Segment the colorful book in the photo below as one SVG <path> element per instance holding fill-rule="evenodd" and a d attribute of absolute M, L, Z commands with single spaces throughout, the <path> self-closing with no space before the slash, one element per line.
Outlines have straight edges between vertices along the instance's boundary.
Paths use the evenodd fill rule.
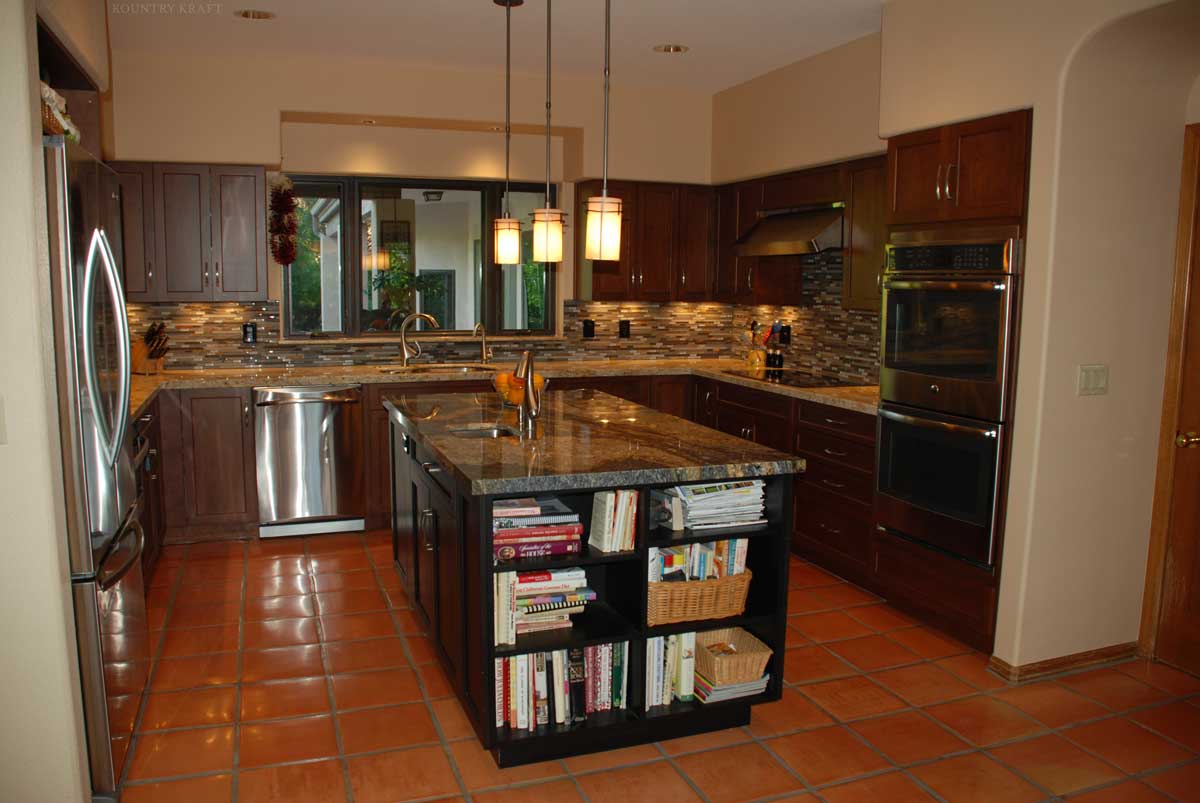
<path fill-rule="evenodd" d="M 499 531 L 493 534 L 493 543 L 506 543 L 511 541 L 536 537 L 569 536 L 580 536 L 583 531 L 583 524 L 577 523 L 570 523 L 512 528 Z"/>
<path fill-rule="evenodd" d="M 572 722 L 582 722 L 586 720 L 586 702 L 584 649 L 576 647 L 568 649 L 569 702 Z"/>
<path fill-rule="evenodd" d="M 500 561 L 538 557 L 573 554 L 581 553 L 581 542 L 577 539 L 559 541 L 537 540 L 526 543 L 498 543 L 493 545 L 493 552 L 494 558 Z"/>
<path fill-rule="evenodd" d="M 493 519 L 542 515 L 542 508 L 537 499 L 530 497 L 500 500 L 493 502 Z"/>

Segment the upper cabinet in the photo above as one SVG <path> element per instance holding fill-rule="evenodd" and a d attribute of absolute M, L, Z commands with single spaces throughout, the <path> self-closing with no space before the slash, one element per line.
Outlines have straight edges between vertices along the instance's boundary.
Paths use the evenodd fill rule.
<path fill-rule="evenodd" d="M 714 283 L 716 219 L 717 211 L 714 191 L 711 187 L 685 186 L 679 189 L 677 230 L 679 235 L 676 257 L 678 277 L 676 299 L 683 301 L 705 301 L 713 298 Z"/>
<path fill-rule="evenodd" d="M 178 164 L 118 163 L 111 165 L 121 178 L 124 252 L 123 257 L 127 300 L 151 302 L 230 301 L 266 300 L 267 294 L 266 215 L 265 169 L 261 167 Z"/>
<path fill-rule="evenodd" d="M 886 206 L 886 167 L 884 158 L 877 157 L 848 163 L 845 168 L 845 212 L 843 224 L 844 252 L 842 298 L 844 309 L 879 311 L 881 305 L 880 278 L 885 260 L 886 232 L 885 228 Z"/>
<path fill-rule="evenodd" d="M 895 224 L 1019 217 L 1024 215 L 1029 147 L 1030 111 L 1024 110 L 903 135 L 888 140 L 888 189 L 887 222 Z"/>

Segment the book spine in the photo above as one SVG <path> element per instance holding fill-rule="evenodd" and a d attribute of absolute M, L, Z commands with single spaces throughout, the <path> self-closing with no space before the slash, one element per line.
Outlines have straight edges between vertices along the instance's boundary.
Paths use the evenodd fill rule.
<path fill-rule="evenodd" d="M 549 681 L 550 685 L 550 696 L 553 706 L 553 721 L 557 724 L 564 724 L 564 699 L 562 683 L 563 677 L 563 665 L 560 651 L 555 651 L 551 653 Z"/>
<path fill-rule="evenodd" d="M 622 653 L 623 659 L 621 668 L 620 685 L 620 695 L 621 703 L 620 708 L 624 709 L 628 707 L 628 680 L 630 659 L 629 648 L 629 642 L 622 642 Z"/>
<path fill-rule="evenodd" d="M 524 598 L 552 593 L 569 593 L 585 587 L 586 579 L 574 579 L 563 581 L 551 581 L 532 583 L 528 583 L 524 585 L 517 585 L 513 586 L 514 597 L 518 596 Z"/>
<path fill-rule="evenodd" d="M 545 653 L 537 653 L 535 660 L 536 672 L 535 683 L 536 705 L 536 724 L 541 725 L 549 724 L 549 709 L 546 658 Z"/>
<path fill-rule="evenodd" d="M 623 708 L 623 696 L 620 681 L 621 674 L 625 659 L 624 652 L 625 644 L 612 644 L 612 672 L 609 680 L 612 690 L 612 708 L 617 709 Z"/>
<path fill-rule="evenodd" d="M 581 543 L 578 539 L 567 541 L 535 541 L 527 543 L 507 544 L 493 544 L 493 557 L 500 560 L 508 560 L 521 558 L 571 554 L 577 554 L 581 552 Z"/>
<path fill-rule="evenodd" d="M 572 513 L 554 514 L 539 516 L 507 517 L 493 518 L 493 533 L 515 529 L 531 527 L 566 525 L 576 524 L 580 523 L 579 515 Z"/>
<path fill-rule="evenodd" d="M 499 531 L 494 533 L 493 542 L 499 542 L 532 537 L 579 536 L 583 531 L 583 526 L 579 523 L 569 524 L 549 525 L 530 527 L 513 528 Z"/>
<path fill-rule="evenodd" d="M 612 676 L 613 644 L 604 644 L 600 650 L 600 670 L 597 682 L 600 688 L 600 708 L 605 711 L 612 710 Z"/>
<path fill-rule="evenodd" d="M 517 658 L 514 657 L 506 659 L 506 674 L 507 690 L 506 694 L 508 711 L 508 722 L 510 728 L 516 729 L 517 725 Z"/>
<path fill-rule="evenodd" d="M 695 632 L 689 632 L 680 635 L 680 650 L 678 678 L 678 696 L 680 700 L 691 701 L 694 697 L 695 651 Z"/>
<path fill-rule="evenodd" d="M 530 614 L 550 612 L 582 606 L 589 602 L 594 600 L 594 597 L 555 603 L 542 603 L 519 608 L 519 613 Z"/>
<path fill-rule="evenodd" d="M 583 722 L 586 718 L 586 701 L 584 652 L 583 648 L 570 648 L 568 652 L 569 662 L 568 668 L 570 696 L 570 710 L 573 722 Z"/>
<path fill-rule="evenodd" d="M 528 730 L 530 726 L 529 717 L 529 655 L 524 655 L 516 656 L 517 664 L 517 729 L 522 730 Z"/>
<path fill-rule="evenodd" d="M 584 647 L 585 687 L 585 713 L 590 714 L 596 712 L 596 648 L 592 646 Z"/>
<path fill-rule="evenodd" d="M 569 661 L 568 650 L 563 649 L 558 651 L 562 668 L 562 675 L 560 679 L 560 689 L 563 699 L 563 718 L 564 724 L 572 722 L 572 704 L 570 690 Z"/>
<path fill-rule="evenodd" d="M 520 572 L 516 573 L 518 586 L 524 586 L 547 582 L 562 582 L 585 579 L 586 575 L 584 570 L 581 566 L 568 569 L 561 569 Z"/>
<path fill-rule="evenodd" d="M 515 504 L 507 505 L 502 501 L 493 504 L 493 519 L 498 518 L 516 518 L 541 515 L 541 507 L 531 501 L 527 504 Z"/>
<path fill-rule="evenodd" d="M 505 659 L 501 658 L 497 658 L 494 662 L 494 696 L 495 724 L 497 728 L 503 727 L 505 720 L 505 715 L 506 711 L 505 704 Z"/>
<path fill-rule="evenodd" d="M 734 573 L 739 574 L 745 571 L 747 557 L 748 545 L 749 540 L 745 538 L 737 539 L 735 552 Z"/>

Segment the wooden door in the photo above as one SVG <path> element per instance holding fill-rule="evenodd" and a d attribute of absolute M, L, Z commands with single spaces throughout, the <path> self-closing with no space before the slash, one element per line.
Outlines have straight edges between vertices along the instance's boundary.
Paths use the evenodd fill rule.
<path fill-rule="evenodd" d="M 118 255 L 123 272 L 126 301 L 151 302 L 158 300 L 154 268 L 154 220 L 153 165 L 149 163 L 114 163 L 109 166 L 117 173 L 121 191 L 122 235 L 122 253 Z"/>
<path fill-rule="evenodd" d="M 1160 597 L 1157 632 L 1152 641 L 1153 653 L 1161 660 L 1200 675 L 1200 494 L 1196 494 L 1200 484 L 1200 299 L 1195 288 L 1200 287 L 1200 123 L 1186 129 L 1176 265 L 1175 294 L 1168 359 L 1168 378 L 1164 399 L 1164 409 L 1151 555 L 1148 571 L 1147 609 L 1153 610 L 1155 596 Z"/>
<path fill-rule="evenodd" d="M 943 219 L 948 211 L 944 202 L 944 188 L 947 159 L 942 127 L 889 138 L 888 143 L 888 223 L 932 222 Z"/>
<path fill-rule="evenodd" d="M 437 625 L 434 632 L 450 667 L 449 675 L 457 685 L 464 655 L 465 615 L 463 600 L 463 554 L 457 517 L 455 513 L 454 497 L 435 484 L 430 495 L 431 520 L 427 524 L 432 533 L 436 553 L 437 593 Z"/>
<path fill-rule="evenodd" d="M 879 312 L 881 307 L 879 279 L 885 259 L 886 232 L 885 215 L 886 162 L 882 157 L 856 162 L 847 167 L 845 179 L 846 205 L 844 224 L 845 246 L 842 299 L 843 308 Z"/>
<path fill-rule="evenodd" d="M 739 406 L 724 403 L 718 400 L 716 407 L 716 428 L 727 434 L 753 441 L 755 420 L 752 412 Z"/>
<path fill-rule="evenodd" d="M 634 251 L 635 284 L 634 297 L 650 301 L 669 301 L 674 299 L 676 284 L 676 264 L 678 203 L 678 189 L 675 185 L 641 184 L 638 189 L 636 226 L 638 233 Z"/>
<path fill-rule="evenodd" d="M 600 301 L 627 300 L 633 298 L 634 290 L 633 284 L 635 251 L 634 244 L 637 232 L 636 221 L 637 210 L 636 185 L 629 182 L 609 182 L 609 196 L 620 198 L 622 202 L 621 251 L 619 261 L 590 260 L 592 284 L 592 299 Z M 579 203 L 579 256 L 581 264 L 585 259 L 586 237 L 586 203 L 588 196 L 601 194 L 601 183 L 593 181 L 579 183 L 576 190 Z"/>
<path fill-rule="evenodd" d="M 412 597 L 416 580 L 415 575 L 417 539 L 416 535 L 417 493 L 413 480 L 413 458 L 410 451 L 410 439 L 398 425 L 391 425 L 390 433 L 392 467 L 391 474 L 391 521 L 393 541 L 393 556 L 404 582 L 406 592 Z"/>
<path fill-rule="evenodd" d="M 718 189 L 716 195 L 716 257 L 714 287 L 714 297 L 717 301 L 733 303 L 736 291 L 736 260 L 734 249 L 737 236 L 737 188 L 733 186 L 725 186 Z"/>
<path fill-rule="evenodd" d="M 251 391 L 247 389 L 212 388 L 180 391 L 184 505 L 186 525 L 244 524 L 258 521 L 256 480 Z"/>
<path fill-rule="evenodd" d="M 714 275 L 715 197 L 711 188 L 706 187 L 684 186 L 679 189 L 678 238 L 677 262 L 678 266 L 678 282 L 675 295 L 678 300 L 705 301 L 713 297 Z"/>
<path fill-rule="evenodd" d="M 1020 217 L 1024 210 L 1026 177 L 1028 169 L 1030 111 L 1025 110 L 967 122 L 948 127 L 945 134 L 948 160 L 945 183 L 947 190 L 948 218 L 959 220 L 1000 217 Z"/>
<path fill-rule="evenodd" d="M 438 585 L 438 556 L 435 542 L 436 532 L 433 528 L 433 518 L 434 514 L 433 495 L 441 493 L 440 489 L 434 489 L 432 482 L 414 470 L 414 486 L 417 504 L 415 519 L 416 523 L 416 535 L 415 604 L 419 612 L 429 624 L 430 632 L 436 633 L 438 628 L 437 615 Z"/>
<path fill-rule="evenodd" d="M 250 166 L 214 166 L 210 169 L 211 181 L 211 225 L 213 288 L 213 300 L 242 301 L 267 300 L 267 278 L 265 190 L 265 168 Z"/>
<path fill-rule="evenodd" d="M 211 270 L 210 180 L 208 165 L 155 164 L 153 168 L 154 190 L 155 261 L 158 269 L 159 287 L 157 301 L 204 301 L 213 298 Z"/>

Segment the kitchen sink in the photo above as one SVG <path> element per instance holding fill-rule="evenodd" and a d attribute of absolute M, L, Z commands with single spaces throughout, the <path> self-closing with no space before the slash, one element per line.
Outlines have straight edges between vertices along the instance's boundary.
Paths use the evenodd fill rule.
<path fill-rule="evenodd" d="M 381 369 L 381 373 L 390 374 L 445 374 L 487 372 L 495 372 L 500 370 L 499 366 L 479 363 L 445 363 L 443 364 L 427 364 L 404 366 L 398 366 Z"/>
<path fill-rule="evenodd" d="M 460 438 L 483 439 L 496 439 L 508 437 L 518 437 L 519 433 L 514 429 L 508 427 L 488 425 L 472 426 L 447 430 L 451 434 Z"/>

